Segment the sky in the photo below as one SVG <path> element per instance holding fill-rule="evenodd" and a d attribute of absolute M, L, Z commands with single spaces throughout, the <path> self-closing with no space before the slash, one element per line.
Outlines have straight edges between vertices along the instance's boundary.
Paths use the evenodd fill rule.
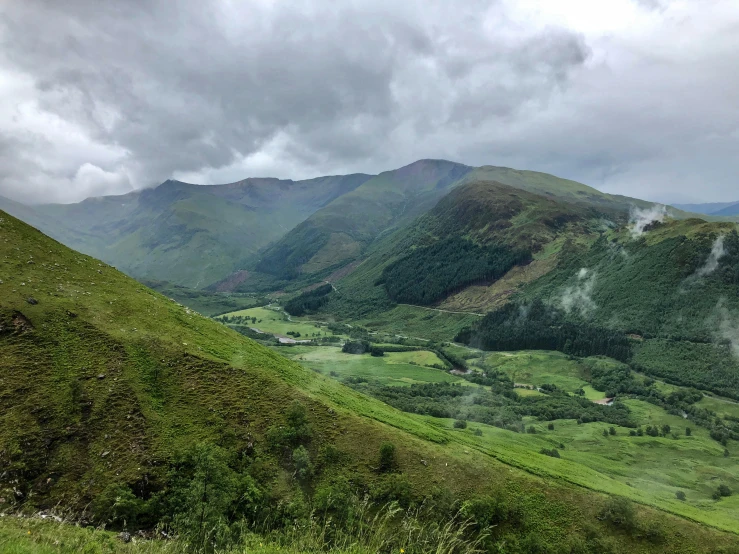
<path fill-rule="evenodd" d="M 0 195 L 26 202 L 68 202 L 152 186 L 170 178 L 209 185 L 260 176 L 300 179 L 330 174 L 376 173 L 426 158 L 441 158 L 472 165 L 494 165 L 542 171 L 583 182 L 601 190 L 663 202 L 739 201 L 739 3 L 735 0 L 466 0 L 462 2 L 431 0 L 249 0 L 4 0 L 0 5 Z"/>

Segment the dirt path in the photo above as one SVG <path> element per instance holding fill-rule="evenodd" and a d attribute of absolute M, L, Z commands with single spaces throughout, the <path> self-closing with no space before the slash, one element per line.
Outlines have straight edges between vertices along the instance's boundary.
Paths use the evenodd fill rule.
<path fill-rule="evenodd" d="M 454 311 L 441 309 L 409 304 L 402 304 L 402 303 L 398 306 L 405 306 L 417 308 L 434 311 L 445 313 L 457 314 L 466 315 L 473 315 L 482 317 L 486 314 L 480 313 L 470 312 Z"/>

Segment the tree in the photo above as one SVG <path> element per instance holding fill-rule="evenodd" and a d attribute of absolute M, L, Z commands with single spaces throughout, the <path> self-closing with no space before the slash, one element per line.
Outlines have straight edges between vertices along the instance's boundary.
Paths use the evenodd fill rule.
<path fill-rule="evenodd" d="M 609 435 L 607 430 L 605 429 L 603 429 L 602 434 L 604 437 L 608 437 Z"/>
<path fill-rule="evenodd" d="M 681 501 L 687 500 L 686 499 L 686 494 L 682 491 L 678 490 L 677 492 L 676 490 L 676 498 Z"/>
<path fill-rule="evenodd" d="M 235 474 L 228 465 L 225 452 L 218 447 L 204 443 L 199 443 L 177 461 L 172 471 L 172 492 L 169 500 L 174 510 L 174 527 L 194 551 L 202 552 L 227 540 L 229 531 L 228 524 L 228 513 L 230 506 L 238 499 L 238 488 Z"/>
<path fill-rule="evenodd" d="M 687 436 L 691 436 L 692 432 L 692 429 L 690 427 L 686 427 L 685 431 L 685 435 Z"/>
<path fill-rule="evenodd" d="M 610 427 L 609 430 L 609 434 L 613 436 L 616 435 L 616 431 L 614 427 Z"/>
<path fill-rule="evenodd" d="M 305 479 L 311 476 L 313 472 L 313 469 L 307 449 L 301 445 L 294 450 L 292 454 L 292 459 L 295 470 L 295 474 L 300 480 Z"/>
<path fill-rule="evenodd" d="M 548 425 L 548 430 L 554 430 L 555 426 L 554 428 L 554 423 L 552 422 L 551 421 Z"/>
<path fill-rule="evenodd" d="M 467 427 L 467 421 L 465 420 L 455 420 L 454 425 L 453 423 L 454 428 L 462 429 L 466 429 Z"/>
<path fill-rule="evenodd" d="M 379 461 L 379 467 L 380 471 L 385 472 L 391 471 L 396 466 L 396 449 L 394 443 L 386 442 L 380 446 Z"/>

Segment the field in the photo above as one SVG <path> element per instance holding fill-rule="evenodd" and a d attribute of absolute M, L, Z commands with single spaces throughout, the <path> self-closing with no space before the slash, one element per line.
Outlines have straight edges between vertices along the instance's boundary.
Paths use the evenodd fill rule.
<path fill-rule="evenodd" d="M 553 384 L 560 388 L 572 393 L 582 388 L 589 399 L 596 400 L 604 397 L 603 393 L 590 387 L 585 377 L 586 365 L 574 359 L 569 359 L 567 355 L 558 352 L 542 351 L 518 351 L 516 352 L 493 352 L 485 353 L 481 359 L 475 361 L 473 365 L 485 369 L 494 369 L 504 372 L 516 383 L 539 387 L 544 384 Z M 596 360 L 600 363 L 609 363 L 602 360 Z"/>
<path fill-rule="evenodd" d="M 293 332 L 300 333 L 300 338 L 310 338 L 314 336 L 327 336 L 333 334 L 325 328 L 314 322 L 302 321 L 296 318 L 290 318 L 283 312 L 281 308 L 271 306 L 253 308 L 231 312 L 223 315 L 228 316 L 233 316 L 256 317 L 258 321 L 252 325 L 261 331 L 281 336 L 287 336 L 287 332 Z"/>
<path fill-rule="evenodd" d="M 730 417 L 739 418 L 739 402 L 734 401 L 714 396 L 706 396 L 697 403 L 698 406 L 715 412 L 721 417 L 729 416 Z"/>
<path fill-rule="evenodd" d="M 433 309 L 406 305 L 397 305 L 396 307 L 378 317 L 361 320 L 357 322 L 370 329 L 410 337 L 446 341 L 452 340 L 463 327 L 471 325 L 481 318 L 476 315 L 451 313 Z"/>
<path fill-rule="evenodd" d="M 343 353 L 338 347 L 320 347 L 294 346 L 292 347 L 279 347 L 276 351 L 297 361 L 306 367 L 339 379 L 351 377 L 375 381 L 384 385 L 407 386 L 415 383 L 456 382 L 467 385 L 467 382 L 444 371 L 430 367 L 435 364 L 443 366 L 443 362 L 433 352 L 425 351 L 401 352 L 388 352 L 382 357 L 373 357 L 368 354 L 359 355 Z"/>

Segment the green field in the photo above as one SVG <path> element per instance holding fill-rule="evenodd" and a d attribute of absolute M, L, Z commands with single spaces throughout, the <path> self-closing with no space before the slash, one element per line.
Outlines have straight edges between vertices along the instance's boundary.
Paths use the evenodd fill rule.
<path fill-rule="evenodd" d="M 699 407 L 713 411 L 721 417 L 729 416 L 730 417 L 739 418 L 739 402 L 734 401 L 714 396 L 706 396 L 696 404 Z"/>
<path fill-rule="evenodd" d="M 558 352 L 542 351 L 519 351 L 517 352 L 494 352 L 486 353 L 478 365 L 486 369 L 493 369 L 504 372 L 516 383 L 538 386 L 545 384 L 553 384 L 569 392 L 574 392 L 589 385 L 584 378 L 584 370 L 581 364 L 575 360 L 571 360 L 565 355 Z M 603 398 L 602 394 L 595 398 Z"/>
<path fill-rule="evenodd" d="M 341 379 L 352 377 L 376 381 L 385 385 L 407 386 L 416 383 L 451 382 L 467 384 L 467 381 L 441 370 L 430 367 L 435 364 L 443 366 L 443 362 L 433 352 L 425 351 L 401 352 L 388 352 L 382 357 L 373 357 L 369 354 L 358 355 L 342 353 L 339 347 L 324 347 L 294 346 L 288 348 L 280 347 L 278 351 L 307 367 L 333 377 Z"/>
<path fill-rule="evenodd" d="M 328 329 L 314 322 L 306 322 L 296 318 L 288 318 L 281 308 L 273 306 L 268 307 L 259 307 L 236 311 L 224 314 L 226 316 L 234 316 L 257 317 L 257 322 L 252 325 L 261 331 L 281 336 L 287 336 L 288 331 L 301 333 L 300 339 L 309 339 L 315 336 L 328 336 L 332 334 Z"/>
<path fill-rule="evenodd" d="M 480 319 L 478 315 L 458 314 L 425 308 L 406 305 L 397 305 L 396 307 L 378 317 L 359 320 L 360 324 L 370 329 L 406 337 L 415 337 L 434 340 L 450 341 L 463 327 L 471 325 Z"/>

